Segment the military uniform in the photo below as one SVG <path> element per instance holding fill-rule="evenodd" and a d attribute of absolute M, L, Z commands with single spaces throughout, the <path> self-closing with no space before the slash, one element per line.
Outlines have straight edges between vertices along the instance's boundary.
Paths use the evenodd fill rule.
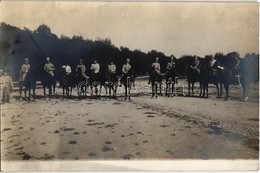
<path fill-rule="evenodd" d="M 95 74 L 100 72 L 100 65 L 97 63 L 93 64 L 91 64 L 91 70 L 93 70 Z"/>
<path fill-rule="evenodd" d="M 12 78 L 8 75 L 2 75 L 0 78 L 0 95 L 1 101 L 6 102 L 10 102 L 11 97 L 11 93 L 13 89 L 13 87 Z"/>
<path fill-rule="evenodd" d="M 111 75 L 112 74 L 116 73 L 116 66 L 113 64 L 109 65 L 108 66 L 108 71 Z"/>
<path fill-rule="evenodd" d="M 86 68 L 84 64 L 79 64 L 78 66 L 77 64 L 76 70 L 77 72 L 81 72 L 81 75 L 86 78 L 87 78 L 86 72 Z"/>
<path fill-rule="evenodd" d="M 30 69 L 30 64 L 24 64 L 21 66 L 20 75 L 20 81 L 24 81 L 25 78 L 27 74 Z"/>
<path fill-rule="evenodd" d="M 131 65 L 129 64 L 124 64 L 122 68 L 122 70 L 123 74 L 127 74 L 130 70 L 131 69 Z"/>
<path fill-rule="evenodd" d="M 54 72 L 55 68 L 53 64 L 51 63 L 46 63 L 44 66 L 44 70 L 49 74 L 52 76 L 54 76 Z"/>

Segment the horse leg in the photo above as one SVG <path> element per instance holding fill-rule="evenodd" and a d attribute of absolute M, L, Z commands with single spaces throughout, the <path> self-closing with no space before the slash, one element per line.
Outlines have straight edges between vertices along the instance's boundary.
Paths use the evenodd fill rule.
<path fill-rule="evenodd" d="M 159 86 L 159 94 L 162 95 L 162 83 L 160 83 Z"/>
<path fill-rule="evenodd" d="M 27 88 L 24 89 L 24 95 L 26 101 L 27 99 Z"/>
<path fill-rule="evenodd" d="M 33 93 L 33 100 L 37 99 L 36 98 L 36 95 L 35 90 L 36 92 L 36 87 L 35 85 L 32 89 Z"/>
<path fill-rule="evenodd" d="M 128 93 L 127 87 L 125 84 L 125 101 L 127 98 L 127 93 L 128 95 L 127 91 Z"/>
<path fill-rule="evenodd" d="M 208 98 L 208 94 L 209 84 L 207 81 L 206 86 L 206 98 Z"/>
<path fill-rule="evenodd" d="M 174 94 L 174 83 L 171 84 L 172 89 L 171 87 L 172 97 L 176 94 Z"/>
<path fill-rule="evenodd" d="M 130 102 L 131 100 L 131 93 L 130 95 L 131 88 L 131 84 L 128 85 L 130 85 L 128 89 L 128 98 Z"/>
<path fill-rule="evenodd" d="M 46 98 L 46 88 L 47 87 L 43 86 L 44 94 L 44 101 Z"/>
<path fill-rule="evenodd" d="M 188 81 L 188 94 L 190 97 L 191 93 L 190 94 L 191 87 L 191 83 L 192 82 Z"/>
<path fill-rule="evenodd" d="M 156 81 L 155 86 L 155 96 L 157 99 L 158 95 L 157 96 L 158 92 L 157 94 L 158 87 L 158 83 Z"/>
<path fill-rule="evenodd" d="M 48 87 L 49 91 L 49 98 L 52 99 L 52 86 L 50 86 Z"/>
<path fill-rule="evenodd" d="M 166 83 L 166 91 L 165 89 L 166 93 L 165 91 L 166 96 L 168 96 L 168 86 L 169 88 L 167 81 Z"/>
<path fill-rule="evenodd" d="M 151 87 L 152 91 L 152 95 L 151 98 L 155 97 L 154 96 L 154 85 L 153 81 L 151 85 L 152 89 Z"/>
<path fill-rule="evenodd" d="M 217 93 L 216 98 L 219 98 L 219 87 L 218 83 L 215 84 L 216 86 Z"/>
<path fill-rule="evenodd" d="M 192 82 L 191 90 L 192 94 L 193 97 L 194 95 L 194 82 Z"/>
<path fill-rule="evenodd" d="M 116 100 L 117 89 L 117 86 L 113 86 L 114 90 L 113 92 L 113 96 Z"/>
<path fill-rule="evenodd" d="M 202 97 L 202 83 L 200 81 L 200 92 L 199 97 Z"/>
<path fill-rule="evenodd" d="M 223 89 L 222 82 L 220 82 L 220 89 L 219 98 L 223 97 L 222 96 L 222 93 Z"/>
<path fill-rule="evenodd" d="M 19 88 L 20 96 L 19 100 L 22 100 L 22 90 L 23 86 L 19 81 Z"/>
<path fill-rule="evenodd" d="M 28 92 L 29 102 L 31 99 L 31 86 L 28 90 Z"/>
<path fill-rule="evenodd" d="M 226 92 L 225 101 L 228 101 L 229 99 L 229 83 L 227 82 L 225 83 L 224 84 L 225 90 Z"/>
<path fill-rule="evenodd" d="M 56 84 L 54 82 L 53 87 L 53 98 L 55 98 L 55 92 Z"/>

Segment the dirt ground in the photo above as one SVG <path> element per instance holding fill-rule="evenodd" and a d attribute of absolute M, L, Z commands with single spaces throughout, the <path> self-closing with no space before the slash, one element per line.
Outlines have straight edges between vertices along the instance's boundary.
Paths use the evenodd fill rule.
<path fill-rule="evenodd" d="M 216 99 L 214 95 L 215 89 L 211 87 L 208 99 L 180 95 L 173 97 L 160 96 L 153 100 L 149 94 L 133 94 L 132 101 L 126 101 L 120 96 L 117 100 L 104 98 L 98 99 L 86 99 L 78 101 L 74 99 L 64 100 L 60 98 L 49 100 L 39 98 L 30 102 L 17 100 L 18 92 L 14 92 L 12 103 L 1 105 L 1 159 L 5 161 L 34 160 L 89 160 L 114 159 L 118 160 L 159 159 L 167 160 L 182 159 L 259 159 L 259 107 L 258 103 L 259 93 L 258 84 L 252 84 L 248 102 L 239 101 L 242 89 L 237 86 L 231 86 L 230 100 Z M 38 89 L 36 94 L 41 94 L 42 90 Z M 197 89 L 195 95 L 199 95 Z M 59 88 L 58 94 L 62 92 Z"/>

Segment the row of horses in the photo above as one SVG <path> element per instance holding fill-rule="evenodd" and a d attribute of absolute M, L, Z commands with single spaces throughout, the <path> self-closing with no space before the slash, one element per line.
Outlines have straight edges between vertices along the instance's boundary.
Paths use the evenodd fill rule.
<path fill-rule="evenodd" d="M 37 70 L 31 67 L 24 80 L 19 82 L 20 94 L 20 98 L 22 98 L 22 91 L 24 90 L 25 99 L 26 98 L 30 99 L 31 95 L 35 100 L 36 80 L 40 78 L 43 88 L 44 94 L 44 98 L 48 97 L 51 98 L 54 96 L 57 80 L 59 82 L 63 92 L 63 98 L 70 98 L 72 94 L 72 89 L 76 86 L 78 97 L 78 99 L 85 97 L 88 89 L 90 89 L 91 97 L 96 96 L 100 97 L 102 85 L 105 87 L 106 94 L 110 97 L 116 97 L 117 89 L 118 85 L 123 85 L 125 90 L 124 95 L 125 99 L 131 99 L 131 87 L 134 86 L 134 75 L 132 69 L 128 73 L 120 76 L 114 73 L 95 73 L 92 71 L 88 74 L 88 78 L 84 77 L 80 71 L 71 74 L 67 74 L 64 68 L 61 68 L 61 74 L 52 76 L 43 70 Z M 248 77 L 242 69 L 239 74 L 240 78 L 235 77 L 231 69 L 224 66 L 223 68 L 209 67 L 207 60 L 200 65 L 199 70 L 188 67 L 187 70 L 187 76 L 189 96 L 194 96 L 194 84 L 199 81 L 200 87 L 200 97 L 208 98 L 208 92 L 209 84 L 215 84 L 217 92 L 216 98 L 222 98 L 222 89 L 223 85 L 226 93 L 225 100 L 228 100 L 229 96 L 229 88 L 230 84 L 238 83 L 238 78 L 243 90 L 243 100 L 246 101 L 248 97 L 249 85 L 250 82 Z M 165 75 L 166 85 L 166 96 L 170 97 L 174 95 L 174 88 L 178 81 L 176 80 L 178 76 L 174 67 L 173 69 L 167 71 Z M 158 89 L 161 93 L 161 85 L 164 77 L 153 69 L 150 73 L 150 82 L 152 90 L 152 97 L 158 97 Z M 243 67 L 243 62 L 240 62 L 240 70 Z M 48 88 L 49 94 L 45 93 Z"/>
<path fill-rule="evenodd" d="M 203 62 L 200 66 L 199 70 L 191 68 L 187 68 L 187 76 L 189 95 L 194 95 L 194 84 L 199 81 L 200 87 L 200 92 L 199 96 L 201 97 L 208 98 L 208 94 L 209 84 L 212 84 L 216 86 L 216 95 L 217 99 L 222 97 L 222 93 L 223 87 L 224 85 L 225 93 L 226 93 L 225 98 L 226 102 L 229 98 L 229 94 L 230 86 L 231 84 L 236 85 L 241 85 L 243 90 L 242 98 L 240 98 L 244 101 L 247 101 L 249 92 L 249 85 L 252 80 L 249 73 L 248 74 L 248 70 L 250 67 L 248 65 L 247 59 L 245 59 L 241 60 L 239 66 L 235 69 L 226 65 L 222 63 L 218 62 L 219 65 L 213 66 L 214 67 L 209 66 L 209 59 L 205 59 Z"/>
<path fill-rule="evenodd" d="M 125 99 L 130 99 L 130 93 L 131 87 L 134 82 L 134 78 L 132 70 L 123 75 L 119 78 L 117 74 L 111 73 L 106 72 L 105 74 L 101 73 L 96 73 L 93 71 L 90 72 L 87 77 L 80 72 L 82 71 L 77 71 L 74 73 L 67 74 L 65 69 L 63 68 L 60 69 L 60 73 L 53 76 L 48 73 L 42 69 L 30 68 L 24 80 L 19 82 L 20 100 L 22 99 L 22 93 L 24 90 L 24 96 L 26 100 L 33 98 L 34 100 L 36 97 L 36 81 L 39 79 L 41 82 L 43 89 L 43 93 L 44 99 L 48 97 L 51 99 L 54 98 L 56 87 L 56 83 L 59 82 L 61 89 L 62 87 L 62 92 L 63 98 L 71 98 L 72 94 L 72 89 L 76 87 L 78 96 L 78 99 L 85 97 L 88 89 L 90 89 L 91 97 L 95 95 L 100 98 L 101 94 L 101 90 L 102 86 L 104 86 L 109 97 L 116 97 L 117 87 L 119 85 L 123 85 L 125 89 Z"/>

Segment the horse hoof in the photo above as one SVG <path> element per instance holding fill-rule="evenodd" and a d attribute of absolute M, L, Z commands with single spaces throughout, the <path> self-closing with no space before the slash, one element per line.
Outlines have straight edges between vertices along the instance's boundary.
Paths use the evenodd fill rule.
<path fill-rule="evenodd" d="M 248 99 L 248 98 L 247 96 L 244 100 L 246 103 Z"/>

